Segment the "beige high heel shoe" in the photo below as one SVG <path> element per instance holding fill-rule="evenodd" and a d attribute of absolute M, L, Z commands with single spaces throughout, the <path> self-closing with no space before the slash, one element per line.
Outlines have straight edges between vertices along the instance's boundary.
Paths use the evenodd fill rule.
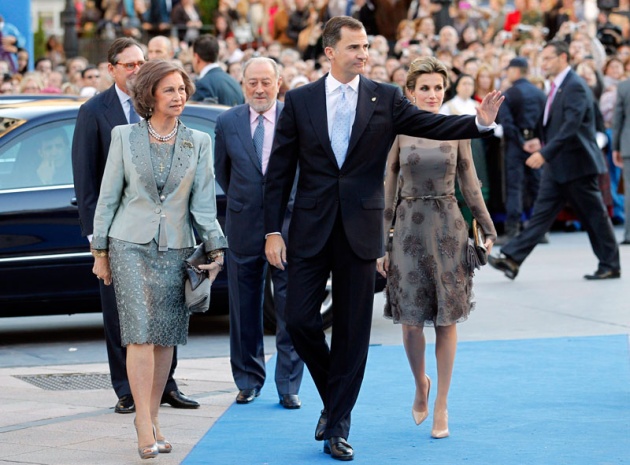
<path fill-rule="evenodd" d="M 439 413 L 436 411 L 434 411 L 433 425 L 431 433 L 431 436 L 436 439 L 447 438 L 450 434 L 448 427 L 448 411 L 446 408 L 443 413 Z M 436 419 L 442 422 L 441 428 L 436 428 Z"/>
<path fill-rule="evenodd" d="M 426 395 L 427 403 L 427 409 L 424 411 L 417 411 L 412 407 L 412 415 L 417 426 L 421 424 L 421 423 L 425 421 L 429 414 L 428 404 L 429 396 L 431 385 L 431 380 L 428 375 L 425 374 L 428 385 L 427 390 L 427 397 Z"/>
<path fill-rule="evenodd" d="M 138 452 L 141 459 L 148 459 L 157 457 L 159 454 L 159 450 L 157 442 L 156 442 L 151 445 L 144 446 L 142 447 L 138 447 Z M 138 429 L 137 427 L 135 417 L 134 420 L 134 426 L 138 434 Z M 155 437 L 155 427 L 154 429 L 154 439 Z"/>

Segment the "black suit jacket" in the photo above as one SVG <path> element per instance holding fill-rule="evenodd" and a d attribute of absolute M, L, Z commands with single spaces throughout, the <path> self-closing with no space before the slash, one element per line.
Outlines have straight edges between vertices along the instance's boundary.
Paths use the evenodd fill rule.
<path fill-rule="evenodd" d="M 587 175 L 593 175 L 607 172 L 605 163 L 596 141 L 595 117 L 592 93 L 585 83 L 574 71 L 570 70 L 553 98 L 546 126 L 542 123 L 542 115 L 538 127 L 538 134 L 544 145 L 540 152 L 545 159 L 550 174 L 554 180 L 560 183 L 565 183 Z"/>
<path fill-rule="evenodd" d="M 341 169 L 337 165 L 328 134 L 325 87 L 325 78 L 286 93 L 284 109 L 277 124 L 272 152 L 268 166 L 265 196 L 265 233 L 280 231 L 298 162 L 300 171 L 289 234 L 288 253 L 294 256 L 309 258 L 321 251 L 329 237 L 338 214 L 340 213 L 345 233 L 355 254 L 366 260 L 375 259 L 383 255 L 384 170 L 388 151 L 396 135 L 403 134 L 440 140 L 465 139 L 480 136 L 473 116 L 444 116 L 418 110 L 402 94 L 399 88 L 388 84 L 379 84 L 361 76 L 358 95 L 357 107 L 346 159 Z"/>
<path fill-rule="evenodd" d="M 244 98 L 242 90 L 237 81 L 231 76 L 220 68 L 213 68 L 196 82 L 196 91 L 190 99 L 194 101 L 203 101 L 207 99 L 212 102 L 230 106 L 240 105 L 244 103 Z"/>
<path fill-rule="evenodd" d="M 101 183 L 111 140 L 111 131 L 116 126 L 128 124 L 125 114 L 114 86 L 104 92 L 95 96 L 82 105 L 79 111 L 73 138 L 72 151 L 72 158 L 74 182 L 82 233 L 85 237 L 93 233 L 94 214 L 100 190 Z"/>

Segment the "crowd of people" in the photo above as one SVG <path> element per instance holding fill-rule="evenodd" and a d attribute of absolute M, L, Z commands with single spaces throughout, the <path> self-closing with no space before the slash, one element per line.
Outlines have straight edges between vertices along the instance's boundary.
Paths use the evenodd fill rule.
<path fill-rule="evenodd" d="M 630 5 L 625 0 L 614 10 L 593 11 L 588 2 L 569 0 L 559 1 L 517 0 L 512 10 L 501 0 L 491 1 L 488 6 L 480 7 L 473 2 L 434 3 L 429 1 L 333 0 L 269 0 L 258 2 L 221 0 L 210 24 L 203 24 L 200 9 L 192 0 L 174 1 L 169 12 L 164 0 L 138 1 L 92 1 L 78 2 L 77 24 L 82 33 L 110 37 L 106 32 L 134 37 L 146 42 L 149 59 L 159 57 L 177 59 L 194 81 L 208 62 L 198 64 L 193 44 L 200 34 L 211 31 L 218 44 L 215 62 L 238 83 L 242 83 L 242 66 L 252 55 L 273 58 L 280 66 L 281 85 L 278 100 L 283 101 L 286 91 L 316 80 L 330 70 L 321 43 L 322 26 L 329 17 L 346 13 L 362 21 L 369 36 L 370 50 L 365 75 L 378 82 L 389 82 L 405 91 L 405 76 L 411 61 L 422 56 L 435 56 L 447 66 L 452 85 L 445 95 L 442 114 L 474 114 L 475 105 L 492 89 L 507 90 L 512 84 L 507 71 L 509 61 L 516 57 L 525 59 L 528 66 L 524 77 L 547 93 L 549 84 L 544 79 L 539 58 L 542 45 L 553 38 L 569 43 L 571 65 L 588 83 L 598 104 L 600 142 L 610 173 L 601 177 L 600 184 L 610 216 L 616 225 L 625 221 L 623 197 L 620 193 L 621 171 L 612 160 L 612 132 L 616 87 L 630 71 Z M 60 38 L 49 36 L 45 55 L 36 57 L 33 70 L 28 68 L 29 58 L 20 34 L 13 40 L 7 24 L 2 42 L 7 56 L 0 55 L 1 93 L 63 93 L 89 97 L 108 88 L 112 82 L 105 59 L 95 64 L 80 56 L 66 60 Z M 482 185 L 482 193 L 494 217 L 504 221 L 507 237 L 513 237 L 528 219 L 536 192 L 536 180 L 526 175 L 527 186 L 515 192 L 502 147 L 510 144 L 510 134 L 498 130 L 495 139 L 473 142 L 473 156 Z M 560 217 L 568 227 L 580 226 L 568 208 Z M 239 104 L 240 99 L 220 103 Z M 463 199 L 458 191 L 460 207 Z"/>
<path fill-rule="evenodd" d="M 299 389 L 304 365 L 310 370 L 323 404 L 314 439 L 324 441 L 324 452 L 339 460 L 353 460 L 355 451 L 348 442 L 352 412 L 365 371 L 372 315 L 375 267 L 387 279 L 385 316 L 403 325 L 403 338 L 416 386 L 411 414 L 418 425 L 428 417 L 431 381 L 426 372 L 424 326 L 435 326 L 438 375 L 432 437 L 449 436 L 447 402 L 457 342 L 456 323 L 464 321 L 474 305 L 466 219 L 475 218 L 485 232 L 488 253 L 498 237 L 490 214 L 507 210 L 504 248 L 489 263 L 514 280 L 522 263 L 569 201 L 588 232 L 599 265 L 589 279 L 620 278 L 620 261 L 611 222 L 624 222 L 623 202 L 618 191 L 619 169 L 630 150 L 618 134 L 623 127 L 622 82 L 630 69 L 629 25 L 622 21 L 629 3 L 590 22 L 584 3 L 516 0 L 514 11 L 505 12 L 503 0 L 492 0 L 486 9 L 473 4 L 367 0 L 345 1 L 221 2 L 209 35 L 192 0 L 175 1 L 169 18 L 165 0 L 109 2 L 87 1 L 80 13 L 81 28 L 116 36 L 101 64 L 77 56 L 66 61 L 54 36 L 31 72 L 17 36 L 7 36 L 2 93 L 69 93 L 91 98 L 81 107 L 72 145 L 74 178 L 83 234 L 90 239 L 101 290 L 110 365 L 119 414 L 135 411 L 139 456 L 147 459 L 172 450 L 159 425 L 159 403 L 194 409 L 200 405 L 181 393 L 172 377 L 177 361 L 176 345 L 186 343 L 188 320 L 184 300 L 182 263 L 194 246 L 193 228 L 204 241 L 211 281 L 223 267 L 225 253 L 230 276 L 231 365 L 240 404 L 253 403 L 266 381 L 262 340 L 262 294 L 268 265 L 272 266 L 278 316 L 276 385 L 281 406 L 300 409 Z M 207 134 L 187 129 L 178 119 L 187 99 L 231 106 L 217 121 L 214 155 Z M 322 292 L 332 272 L 335 307 L 332 344 L 326 343 L 320 312 Z M 228 199 L 226 238 L 216 220 L 214 172 Z"/>

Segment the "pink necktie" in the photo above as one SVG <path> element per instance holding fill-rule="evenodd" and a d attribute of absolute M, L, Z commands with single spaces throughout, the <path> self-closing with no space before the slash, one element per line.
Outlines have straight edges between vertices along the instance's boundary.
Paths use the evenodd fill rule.
<path fill-rule="evenodd" d="M 543 124 L 547 125 L 546 124 L 548 120 L 551 105 L 555 96 L 555 92 L 556 88 L 555 82 L 552 82 L 551 85 L 549 94 L 547 99 L 544 116 Z"/>

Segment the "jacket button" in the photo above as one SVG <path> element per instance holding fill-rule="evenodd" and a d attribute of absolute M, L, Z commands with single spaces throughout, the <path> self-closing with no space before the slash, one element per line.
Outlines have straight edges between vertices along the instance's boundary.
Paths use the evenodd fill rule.
<path fill-rule="evenodd" d="M 158 207 L 156 208 L 155 208 L 154 212 L 157 214 L 161 213 L 161 209 L 162 208 Z"/>
<path fill-rule="evenodd" d="M 164 196 L 166 195 L 161 195 L 160 198 L 161 201 L 164 201 L 166 197 Z"/>

